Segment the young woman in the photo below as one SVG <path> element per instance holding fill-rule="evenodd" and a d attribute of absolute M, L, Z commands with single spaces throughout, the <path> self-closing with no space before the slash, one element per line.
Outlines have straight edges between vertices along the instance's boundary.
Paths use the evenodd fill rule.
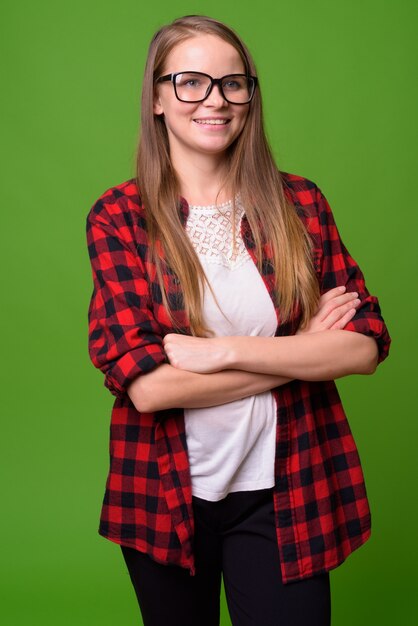
<path fill-rule="evenodd" d="M 110 465 L 98 532 L 120 545 L 146 625 L 213 626 L 219 623 L 219 599 L 222 574 L 233 625 L 325 626 L 331 622 L 329 572 L 369 538 L 372 523 L 359 456 L 333 379 L 352 374 L 371 374 L 388 353 L 390 340 L 376 297 L 369 294 L 361 271 L 342 243 L 328 202 L 313 181 L 277 169 L 263 130 L 260 87 L 254 63 L 245 45 L 229 27 L 208 17 L 186 16 L 158 30 L 150 45 L 143 84 L 142 119 L 136 177 L 106 190 L 90 210 L 87 220 L 87 233 L 94 285 L 89 311 L 89 352 L 94 365 L 105 373 L 105 384 L 116 397 L 111 420 Z"/>

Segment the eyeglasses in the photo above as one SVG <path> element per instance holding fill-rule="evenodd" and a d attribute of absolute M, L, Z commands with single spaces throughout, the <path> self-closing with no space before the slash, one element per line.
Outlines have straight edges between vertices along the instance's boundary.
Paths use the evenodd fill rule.
<path fill-rule="evenodd" d="M 218 85 L 223 98 L 228 102 L 232 104 L 247 104 L 252 100 L 257 83 L 257 77 L 251 76 L 244 74 L 231 74 L 216 79 L 205 73 L 188 71 L 169 74 L 159 77 L 155 82 L 171 81 L 173 85 L 175 94 L 179 101 L 192 103 L 204 101 L 208 97 L 212 90 L 214 85 Z"/>

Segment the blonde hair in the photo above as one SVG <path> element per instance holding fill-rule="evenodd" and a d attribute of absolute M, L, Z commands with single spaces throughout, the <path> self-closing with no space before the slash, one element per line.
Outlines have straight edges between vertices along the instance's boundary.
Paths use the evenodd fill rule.
<path fill-rule="evenodd" d="M 170 159 L 168 136 L 163 117 L 154 114 L 153 107 L 156 80 L 163 72 L 167 56 L 176 45 L 200 34 L 216 35 L 234 47 L 242 59 L 247 74 L 256 75 L 256 68 L 247 48 L 234 31 L 222 23 L 209 17 L 192 15 L 178 18 L 155 33 L 149 48 L 142 89 L 141 114 L 141 127 L 137 158 L 137 186 L 145 209 L 151 257 L 155 264 L 163 303 L 174 326 L 178 326 L 168 301 L 163 268 L 164 262 L 179 279 L 184 299 L 184 306 L 193 335 L 206 336 L 211 333 L 203 320 L 202 299 L 206 276 L 182 223 L 180 213 L 180 185 Z M 227 151 L 228 188 L 233 200 L 239 192 L 254 239 L 258 268 L 261 273 L 262 245 L 271 245 L 276 278 L 275 291 L 282 323 L 290 320 L 298 306 L 302 312 L 301 326 L 305 325 L 316 311 L 319 297 L 319 288 L 312 260 L 312 241 L 294 207 L 285 196 L 281 174 L 274 161 L 264 130 L 260 89 L 258 87 L 250 104 L 247 118 L 242 131 Z M 159 252 L 161 246 L 165 261 Z"/>

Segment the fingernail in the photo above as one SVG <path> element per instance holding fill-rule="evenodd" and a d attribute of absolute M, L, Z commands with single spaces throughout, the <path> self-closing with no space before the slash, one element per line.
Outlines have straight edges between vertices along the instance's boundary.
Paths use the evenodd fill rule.
<path fill-rule="evenodd" d="M 360 303 L 360 299 L 355 299 L 353 302 L 354 305 L 356 305 Z"/>

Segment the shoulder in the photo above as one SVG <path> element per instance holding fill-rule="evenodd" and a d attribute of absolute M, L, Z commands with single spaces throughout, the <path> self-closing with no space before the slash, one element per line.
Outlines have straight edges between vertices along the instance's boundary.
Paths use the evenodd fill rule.
<path fill-rule="evenodd" d="M 307 230 L 314 239 L 317 245 L 320 246 L 323 229 L 335 223 L 332 210 L 325 196 L 319 186 L 311 180 L 303 176 L 281 171 L 280 173 L 282 178 L 285 195 L 295 207 L 296 212 L 304 224 Z"/>
<path fill-rule="evenodd" d="M 294 205 L 299 216 L 305 224 L 309 231 L 317 232 L 321 228 L 328 227 L 335 224 L 335 220 L 333 211 L 326 197 L 320 187 L 313 181 L 305 177 L 281 171 L 281 175 L 285 194 Z"/>
<path fill-rule="evenodd" d="M 87 216 L 87 222 L 96 222 L 110 224 L 117 226 L 131 226 L 144 214 L 144 210 L 140 195 L 135 178 L 132 178 L 108 188 L 99 196 L 90 209 Z"/>
<path fill-rule="evenodd" d="M 304 213 L 309 212 L 309 206 L 313 209 L 317 207 L 318 201 L 321 195 L 321 191 L 316 183 L 309 179 L 303 176 L 291 173 L 280 171 L 284 189 L 286 196 L 295 204 L 297 208 L 302 209 Z"/>

